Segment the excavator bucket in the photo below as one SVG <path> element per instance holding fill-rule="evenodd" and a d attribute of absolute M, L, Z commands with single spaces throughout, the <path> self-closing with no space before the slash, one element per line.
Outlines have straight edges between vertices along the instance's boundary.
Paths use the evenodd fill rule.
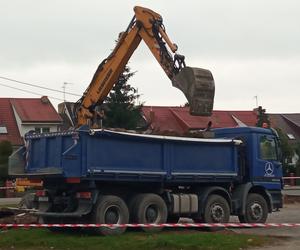
<path fill-rule="evenodd" d="M 189 103 L 190 109 L 190 114 L 193 115 L 206 116 L 210 116 L 212 112 L 213 106 L 215 89 L 214 80 L 212 74 L 209 70 L 199 68 L 189 67 L 185 67 L 177 74 L 173 77 L 172 81 L 172 85 L 182 91 L 186 97 Z"/>

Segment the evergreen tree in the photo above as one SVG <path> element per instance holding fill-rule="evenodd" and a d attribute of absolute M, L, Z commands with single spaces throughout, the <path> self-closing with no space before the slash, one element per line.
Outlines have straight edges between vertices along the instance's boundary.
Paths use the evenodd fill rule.
<path fill-rule="evenodd" d="M 289 162 L 291 162 L 291 158 L 292 158 L 294 154 L 294 150 L 292 146 L 290 145 L 288 141 L 288 137 L 283 133 L 281 129 L 277 128 L 276 127 L 276 132 L 277 130 L 278 134 L 280 141 L 280 145 L 282 158 L 283 170 L 284 175 L 286 175 L 291 172 L 294 172 L 295 170 L 290 168 Z"/>
<path fill-rule="evenodd" d="M 134 105 L 139 96 L 136 89 L 128 84 L 128 80 L 136 73 L 134 72 L 130 72 L 130 68 L 126 65 L 124 72 L 120 75 L 118 80 L 107 97 L 104 102 L 106 108 L 104 121 L 103 122 L 105 127 L 119 128 L 132 129 L 136 129 L 141 118 L 141 105 Z"/>
<path fill-rule="evenodd" d="M 256 126 L 259 127 L 264 127 L 264 123 L 265 124 L 268 126 L 266 127 L 270 127 L 270 121 L 268 115 L 267 113 L 266 115 L 266 111 L 267 110 L 263 109 L 260 105 L 257 110 L 258 114 L 257 115 L 257 121 Z"/>

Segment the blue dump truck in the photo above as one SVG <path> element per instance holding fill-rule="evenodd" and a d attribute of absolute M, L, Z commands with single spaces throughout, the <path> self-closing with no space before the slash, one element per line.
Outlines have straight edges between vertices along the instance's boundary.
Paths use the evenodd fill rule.
<path fill-rule="evenodd" d="M 176 223 L 180 217 L 191 217 L 195 222 L 218 223 L 227 223 L 231 214 L 237 216 L 241 222 L 254 223 L 262 223 L 266 221 L 268 214 L 282 207 L 282 166 L 279 160 L 280 154 L 278 137 L 275 130 L 250 127 L 228 128 L 212 130 L 213 138 L 196 138 L 138 134 L 105 130 L 82 129 L 60 133 L 26 134 L 26 145 L 10 156 L 9 173 L 16 177 L 39 178 L 43 180 L 43 189 L 36 191 L 34 202 L 39 211 L 35 213 L 48 223 L 105 223 L 112 224 L 135 223 Z M 95 230 L 104 235 L 123 233 L 127 228 L 114 227 L 105 228 L 100 227 Z"/>

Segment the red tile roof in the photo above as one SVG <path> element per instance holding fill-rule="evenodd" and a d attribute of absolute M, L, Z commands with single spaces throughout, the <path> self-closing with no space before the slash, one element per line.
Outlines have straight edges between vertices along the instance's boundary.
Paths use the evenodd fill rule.
<path fill-rule="evenodd" d="M 62 121 L 60 117 L 46 96 L 41 98 L 0 98 L 0 126 L 5 126 L 8 132 L 4 134 L 0 134 L 0 141 L 8 140 L 14 145 L 22 145 L 23 143 L 17 124 L 13 108 L 14 108 L 20 118 L 22 122 L 47 123 L 61 123 Z"/>
<path fill-rule="evenodd" d="M 296 127 L 299 129 L 300 129 L 300 115 L 299 113 L 296 113 L 292 114 L 282 114 L 282 115 L 285 119 L 291 123 Z"/>
<path fill-rule="evenodd" d="M 292 134 L 295 138 L 297 140 L 293 140 L 289 139 L 289 142 L 292 143 L 296 143 L 300 141 L 300 114 L 269 114 L 269 117 L 271 122 L 271 126 L 275 128 L 280 128 L 284 134 Z"/>
<path fill-rule="evenodd" d="M 63 121 L 56 111 L 47 97 L 43 96 L 42 98 L 11 98 L 11 103 L 15 109 L 19 116 L 23 123 L 24 122 L 48 122 L 59 123 Z"/>
<path fill-rule="evenodd" d="M 151 124 L 151 128 L 155 131 L 170 131 L 182 134 L 190 130 L 197 129 L 202 129 L 206 128 L 209 121 L 213 122 L 212 123 L 212 128 L 229 127 L 235 127 L 239 124 L 235 121 L 234 117 L 239 120 L 243 123 L 248 126 L 255 126 L 257 120 L 257 116 L 255 111 L 213 111 L 213 115 L 209 117 L 193 116 L 189 114 L 189 107 L 174 107 L 144 106 L 142 110 L 147 121 Z"/>
<path fill-rule="evenodd" d="M 22 145 L 23 141 L 20 135 L 17 125 L 12 107 L 10 102 L 10 98 L 0 98 L 0 126 L 5 126 L 7 130 L 7 134 L 0 134 L 0 141 L 6 140 L 10 141 L 13 145 Z"/>

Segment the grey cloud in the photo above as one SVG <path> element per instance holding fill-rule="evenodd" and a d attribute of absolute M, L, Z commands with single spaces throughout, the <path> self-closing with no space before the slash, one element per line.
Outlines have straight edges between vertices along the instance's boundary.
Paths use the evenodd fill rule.
<path fill-rule="evenodd" d="M 179 53 L 185 54 L 188 65 L 211 69 L 215 76 L 217 93 L 215 107 L 219 109 L 248 109 L 254 106 L 253 96 L 259 94 L 262 102 L 273 111 L 296 111 L 300 104 L 298 99 L 300 76 L 298 72 L 300 67 L 300 1 L 294 0 L 201 0 L 170 0 L 166 1 L 155 0 L 151 1 L 139 1 L 139 5 L 146 6 L 162 14 L 169 37 L 179 46 Z M 2 0 L 0 4 L 0 69 L 2 74 L 26 81 L 54 83 L 56 88 L 61 88 L 63 80 L 78 83 L 68 87 L 80 93 L 84 91 L 98 65 L 113 49 L 118 33 L 126 28 L 133 14 L 132 7 L 138 3 L 134 0 L 111 1 L 89 0 L 55 0 L 49 1 L 27 0 Z M 175 105 L 183 104 L 185 100 L 181 93 L 170 88 L 170 83 L 146 47 L 142 44 L 131 60 L 131 68 L 139 72 L 131 81 L 142 93 L 142 99 L 153 105 Z M 6 95 L 19 95 L 8 90 Z M 284 91 L 276 86 L 286 86 Z M 158 87 L 162 91 L 156 91 Z"/>
<path fill-rule="evenodd" d="M 300 2 L 291 0 L 285 1 L 245 1 L 241 0 L 231 1 L 191 1 L 154 1 L 148 2 L 143 0 L 143 4 L 162 14 L 169 35 L 180 47 L 180 52 L 190 57 L 259 58 L 268 57 L 277 58 L 300 57 L 300 25 Z M 124 30 L 133 14 L 132 8 L 136 1 L 103 1 L 28 1 L 5 1 L 1 3 L 0 14 L 0 28 L 2 35 L 0 46 L 0 63 L 2 67 L 53 61 L 82 62 L 95 58 L 100 60 L 109 54 L 120 31 Z M 140 56 L 137 60 L 147 60 Z"/>

